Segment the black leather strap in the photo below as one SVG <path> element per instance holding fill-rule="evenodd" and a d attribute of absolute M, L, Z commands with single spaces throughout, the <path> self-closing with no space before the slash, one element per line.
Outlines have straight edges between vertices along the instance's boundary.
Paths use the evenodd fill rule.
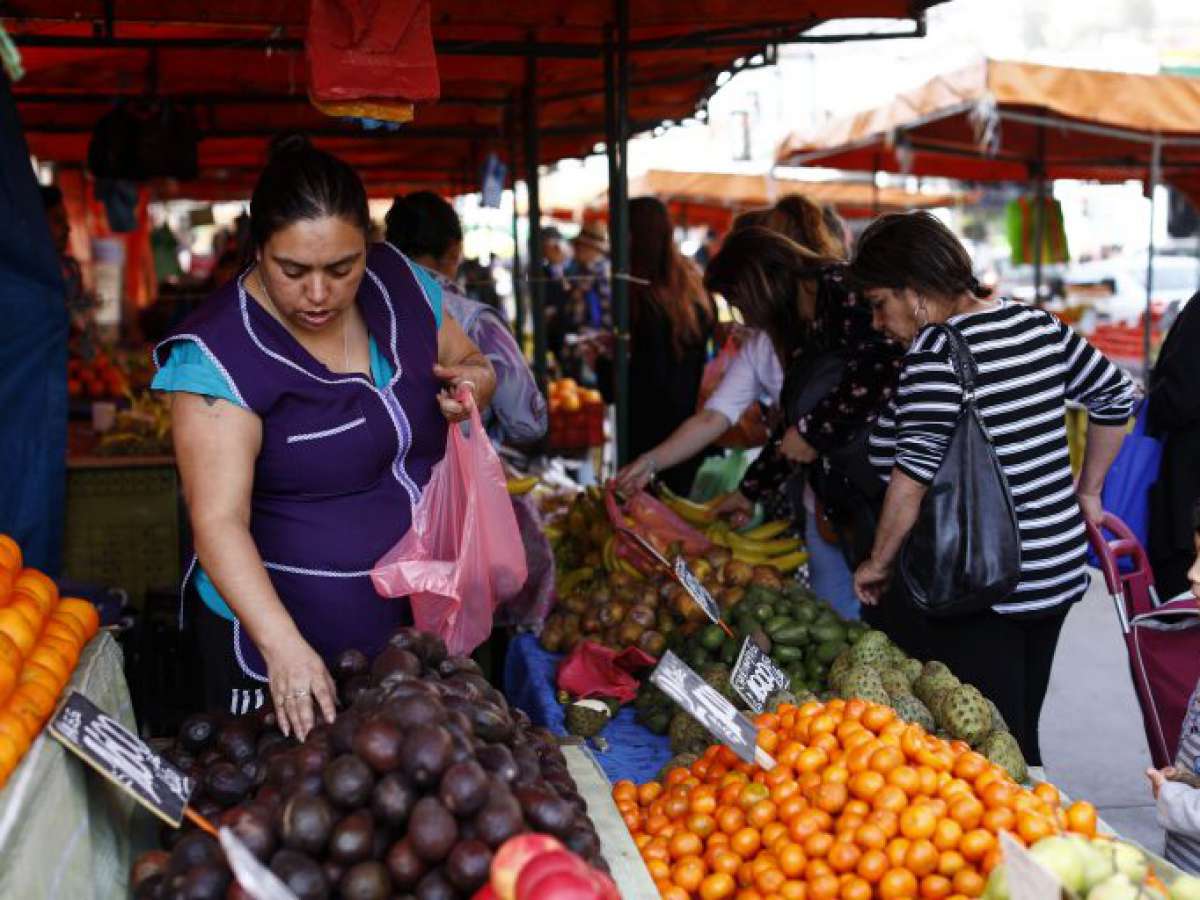
<path fill-rule="evenodd" d="M 939 326 L 942 333 L 946 336 L 951 364 L 962 384 L 964 394 L 964 398 L 968 398 L 973 402 L 978 371 L 975 361 L 968 345 L 956 327 L 948 323 Z"/>

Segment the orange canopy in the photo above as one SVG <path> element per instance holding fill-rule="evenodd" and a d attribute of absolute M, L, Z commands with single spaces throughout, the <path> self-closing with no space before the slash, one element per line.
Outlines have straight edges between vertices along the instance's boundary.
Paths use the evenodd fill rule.
<path fill-rule="evenodd" d="M 16 88 L 19 110 L 33 153 L 48 160 L 82 163 L 92 126 L 117 96 L 171 96 L 195 107 L 203 135 L 200 150 L 201 178 L 185 192 L 242 193 L 262 161 L 270 134 L 300 128 L 359 168 L 376 194 L 400 185 L 426 185 L 452 192 L 476 188 L 485 157 L 493 150 L 517 166 L 522 155 L 523 103 L 531 83 L 538 107 L 539 159 L 544 162 L 588 154 L 604 137 L 605 40 L 613 35 L 613 0 L 527 0 L 515 3 L 481 3 L 476 0 L 431 0 L 431 20 L 441 87 L 440 101 L 417 104 L 415 121 L 394 132 L 365 132 L 354 124 L 324 117 L 308 103 L 308 77 L 303 49 L 309 4 L 291 0 L 6 0 L 5 26 L 20 47 L 28 75 Z M 810 28 L 836 18 L 918 18 L 939 0 L 641 0 L 630 0 L 630 121 L 633 132 L 692 115 L 712 92 L 721 73 L 771 62 L 773 46 L 802 38 Z"/>
<path fill-rule="evenodd" d="M 787 137 L 776 155 L 779 164 L 824 166 L 852 170 L 904 172 L 969 180 L 1024 180 L 1034 177 L 1115 180 L 1149 177 L 1157 146 L 1162 181 L 1191 184 L 1200 165 L 1200 80 L 1161 75 L 1137 75 L 989 60 L 984 61 L 937 78 L 887 105 L 834 122 L 812 135 Z"/>

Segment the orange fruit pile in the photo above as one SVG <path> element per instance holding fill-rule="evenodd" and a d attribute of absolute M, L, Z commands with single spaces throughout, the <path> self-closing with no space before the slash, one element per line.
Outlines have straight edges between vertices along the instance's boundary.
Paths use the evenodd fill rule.
<path fill-rule="evenodd" d="M 1093 837 L 1096 827 L 1096 810 L 1085 802 L 1063 809 L 1057 789 L 1045 783 L 1028 790 L 1015 783 L 1006 772 L 962 742 L 945 742 L 898 718 L 891 708 L 858 700 L 834 700 L 826 704 L 812 702 L 757 716 L 759 746 L 777 761 L 769 772 L 743 761 L 724 745 L 711 746 L 691 767 L 669 770 L 663 782 L 617 782 L 612 794 L 662 896 L 668 900 L 819 900 L 917 897 L 938 900 L 980 896 L 992 868 L 1000 861 L 998 834 L 1005 830 L 1027 846 L 1066 829 Z"/>
<path fill-rule="evenodd" d="M 11 537 L 0 533 L 0 788 L 5 783 L 52 713 L 86 643 L 99 629 L 99 616 L 94 606 L 86 600 L 60 597 L 54 581 L 38 570 L 23 567 L 22 551 Z"/>

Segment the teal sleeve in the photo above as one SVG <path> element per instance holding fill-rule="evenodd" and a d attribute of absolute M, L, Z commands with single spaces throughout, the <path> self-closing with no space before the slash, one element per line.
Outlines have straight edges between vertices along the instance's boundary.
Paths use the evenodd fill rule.
<path fill-rule="evenodd" d="M 183 340 L 174 344 L 166 361 L 156 374 L 151 384 L 151 389 L 169 392 L 187 392 L 219 398 L 238 406 L 244 406 L 235 393 L 231 384 L 195 341 Z"/>
<path fill-rule="evenodd" d="M 218 592 L 216 587 L 203 569 L 197 565 L 193 578 L 196 589 L 202 601 L 215 614 L 229 621 L 233 621 L 235 617 L 228 605 Z"/>
<path fill-rule="evenodd" d="M 412 268 L 423 288 L 431 306 L 437 327 L 440 328 L 442 323 L 443 289 L 436 279 L 421 266 L 413 263 Z"/>

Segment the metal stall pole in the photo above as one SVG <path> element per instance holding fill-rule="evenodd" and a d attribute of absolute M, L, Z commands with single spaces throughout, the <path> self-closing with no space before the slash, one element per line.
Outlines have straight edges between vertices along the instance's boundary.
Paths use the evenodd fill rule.
<path fill-rule="evenodd" d="M 629 282 L 628 170 L 627 165 L 629 100 L 629 0 L 614 0 L 615 26 L 606 38 L 605 71 L 606 143 L 609 166 L 609 219 L 612 247 L 612 294 L 615 317 L 615 349 L 617 466 L 625 465 L 629 457 L 630 388 L 629 375 L 630 335 Z"/>
<path fill-rule="evenodd" d="M 1045 234 L 1046 169 L 1045 164 L 1045 135 L 1043 126 L 1038 126 L 1037 151 L 1038 155 L 1035 167 L 1036 189 L 1034 268 L 1034 303 L 1039 302 L 1042 283 Z"/>
<path fill-rule="evenodd" d="M 547 342 L 545 316 L 545 285 L 541 275 L 541 242 L 539 180 L 539 146 L 537 92 L 538 67 L 536 49 L 526 57 L 526 83 L 524 95 L 525 157 L 527 191 L 528 249 L 525 268 L 528 273 L 529 297 L 533 326 L 534 340 L 533 369 L 539 383 L 545 383 L 547 367 Z"/>
<path fill-rule="evenodd" d="M 1152 342 L 1151 337 L 1152 321 L 1153 262 L 1155 247 L 1155 198 L 1156 188 L 1160 178 L 1161 156 L 1162 147 L 1160 139 L 1156 138 L 1153 143 L 1149 183 L 1150 216 L 1146 281 L 1146 299 L 1143 324 L 1144 328 L 1143 343 L 1144 359 L 1143 382 L 1148 390 L 1150 381 Z"/>
<path fill-rule="evenodd" d="M 522 268 L 519 234 L 519 217 L 517 201 L 517 180 L 516 162 L 518 155 L 515 137 L 510 140 L 509 149 L 512 198 L 512 226 L 513 254 L 511 272 L 513 289 L 514 311 L 513 329 L 518 345 L 527 357 L 525 337 L 525 329 L 527 317 L 527 289 L 522 277 Z M 515 119 L 515 115 L 509 115 L 509 122 Z M 534 277 L 532 268 L 529 277 Z"/>

